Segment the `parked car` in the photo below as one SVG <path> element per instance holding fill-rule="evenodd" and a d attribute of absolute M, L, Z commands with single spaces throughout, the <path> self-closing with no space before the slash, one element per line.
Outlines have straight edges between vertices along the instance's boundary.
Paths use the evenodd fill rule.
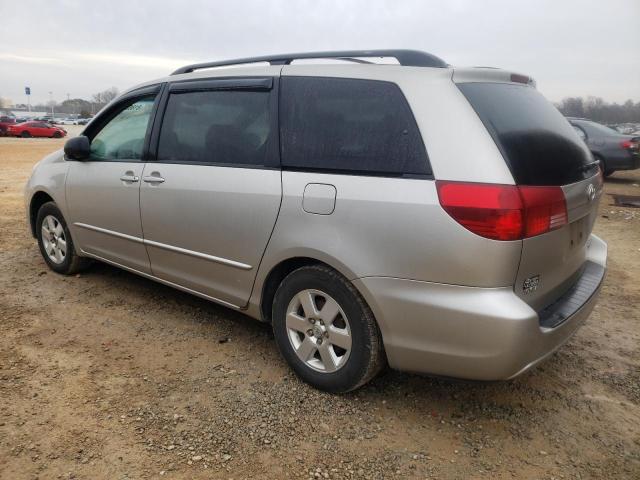
<path fill-rule="evenodd" d="M 602 191 L 600 167 L 568 122 L 536 89 L 530 77 L 490 68 L 455 68 L 425 52 L 400 50 L 311 53 L 189 65 L 164 78 L 143 84 L 124 93 L 90 123 L 81 136 L 68 140 L 63 150 L 45 157 L 35 168 L 25 190 L 27 217 L 45 262 L 55 273 L 74 274 L 94 258 L 237 310 L 272 325 L 281 354 L 301 378 L 320 389 L 336 392 L 352 391 L 372 378 L 386 363 L 395 369 L 482 380 L 510 379 L 535 366 L 563 344 L 585 320 L 595 305 L 605 272 L 608 246 L 592 232 Z M 293 59 L 395 57 L 399 66 L 361 64 L 292 64 Z M 273 65 L 230 70 L 216 67 L 265 61 Z"/>
<path fill-rule="evenodd" d="M 0 116 L 0 136 L 3 136 L 7 134 L 7 130 L 10 125 L 15 125 L 16 121 L 15 117 L 9 116 Z"/>
<path fill-rule="evenodd" d="M 640 168 L 640 137 L 631 135 L 622 134 L 611 128 L 587 119 L 568 117 L 569 121 L 581 138 L 585 141 L 592 153 L 595 159 L 601 163 L 605 176 L 608 176 L 618 170 L 630 170 Z"/>
<path fill-rule="evenodd" d="M 76 125 L 78 124 L 78 120 L 74 118 L 63 118 L 65 119 L 60 119 L 58 122 L 59 125 Z"/>
<path fill-rule="evenodd" d="M 12 136 L 28 138 L 31 137 L 41 137 L 60 138 L 66 136 L 67 132 L 63 128 L 57 127 L 45 122 L 25 122 L 27 123 L 16 124 L 9 126 L 7 131 L 7 135 Z"/>
<path fill-rule="evenodd" d="M 90 120 L 91 122 L 91 119 L 89 118 L 81 118 L 77 120 L 77 124 L 80 125 L 87 125 Z"/>

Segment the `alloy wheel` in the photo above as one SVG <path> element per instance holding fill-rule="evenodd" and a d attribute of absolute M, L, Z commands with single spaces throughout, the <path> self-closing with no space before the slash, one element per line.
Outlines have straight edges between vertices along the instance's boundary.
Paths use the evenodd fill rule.
<path fill-rule="evenodd" d="M 62 264 L 66 258 L 67 250 L 67 243 L 63 227 L 60 221 L 53 215 L 47 215 L 43 220 L 41 230 L 42 242 L 46 253 L 50 260 L 56 264 Z"/>
<path fill-rule="evenodd" d="M 337 301 L 327 294 L 318 290 L 306 289 L 295 295 L 290 302 L 287 309 L 286 320 L 287 336 L 298 358 L 313 370 L 324 373 L 332 373 L 343 367 L 347 362 L 352 346 L 351 329 L 347 317 Z"/>

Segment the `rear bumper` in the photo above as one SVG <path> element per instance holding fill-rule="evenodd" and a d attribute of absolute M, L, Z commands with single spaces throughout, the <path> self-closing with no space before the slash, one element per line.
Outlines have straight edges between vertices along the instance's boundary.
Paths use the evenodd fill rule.
<path fill-rule="evenodd" d="M 635 153 L 622 149 L 618 153 L 605 156 L 605 164 L 608 169 L 619 170 L 631 170 L 640 168 L 640 154 Z"/>
<path fill-rule="evenodd" d="M 366 277 L 354 282 L 370 305 L 379 323 L 390 367 L 401 370 L 480 380 L 500 380 L 513 378 L 542 361 L 570 338 L 593 310 L 602 284 L 602 279 L 585 301 L 571 310 L 572 314 L 554 328 L 541 327 L 539 314 L 515 294 L 512 287 L 496 288 L 476 288 L 383 277 Z M 601 267 L 606 268 L 607 245 L 600 238 L 592 236 L 587 260 Z"/>

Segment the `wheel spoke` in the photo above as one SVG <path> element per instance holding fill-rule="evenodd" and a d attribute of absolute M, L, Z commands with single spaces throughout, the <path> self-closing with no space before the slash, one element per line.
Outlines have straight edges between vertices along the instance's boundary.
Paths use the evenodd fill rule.
<path fill-rule="evenodd" d="M 61 238 L 59 238 L 57 242 L 57 245 L 58 247 L 61 251 L 63 255 L 65 255 L 67 250 L 67 245 L 65 240 Z"/>
<path fill-rule="evenodd" d="M 286 319 L 286 324 L 287 328 L 300 332 L 305 333 L 310 326 L 307 320 L 301 317 L 293 312 L 288 312 Z"/>
<path fill-rule="evenodd" d="M 62 254 L 59 248 L 55 247 L 54 248 L 54 252 L 55 258 L 57 262 L 62 262 L 63 258 Z"/>
<path fill-rule="evenodd" d="M 62 236 L 63 234 L 63 228 L 61 223 L 59 221 L 56 226 L 54 231 L 57 236 Z"/>
<path fill-rule="evenodd" d="M 332 298 L 326 296 L 326 300 L 319 314 L 321 319 L 323 320 L 326 325 L 331 325 L 337 316 L 340 312 L 340 308 L 337 302 Z"/>
<path fill-rule="evenodd" d="M 318 316 L 318 311 L 316 307 L 314 298 L 311 292 L 307 290 L 299 293 L 298 298 L 301 304 L 305 314 L 306 318 L 312 317 L 314 318 Z"/>
<path fill-rule="evenodd" d="M 46 219 L 48 228 L 51 232 L 55 231 L 55 224 L 54 219 L 52 216 L 48 216 Z"/>
<path fill-rule="evenodd" d="M 333 353 L 331 350 L 329 345 L 325 341 L 325 343 L 318 347 L 318 350 L 321 358 L 324 365 L 325 372 L 329 373 L 335 371 L 337 368 L 337 363 L 334 359 Z"/>
<path fill-rule="evenodd" d="M 42 229 L 43 237 L 51 235 L 51 232 L 46 224 L 46 222 L 43 222 L 42 227 Z"/>
<path fill-rule="evenodd" d="M 351 350 L 352 341 L 351 337 L 349 333 L 346 329 L 338 329 L 331 326 L 328 331 L 329 335 L 328 339 L 330 343 L 346 350 Z"/>
<path fill-rule="evenodd" d="M 297 351 L 298 356 L 305 361 L 309 360 L 314 353 L 317 347 L 310 337 L 305 336 L 305 338 L 298 348 Z"/>

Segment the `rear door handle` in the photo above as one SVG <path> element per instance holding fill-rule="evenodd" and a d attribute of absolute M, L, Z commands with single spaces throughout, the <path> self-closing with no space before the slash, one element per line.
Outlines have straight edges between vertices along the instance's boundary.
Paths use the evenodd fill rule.
<path fill-rule="evenodd" d="M 147 176 L 143 177 L 143 181 L 147 183 L 161 183 L 165 182 L 165 179 L 164 178 L 159 176 L 155 176 L 151 175 L 152 176 Z"/>
<path fill-rule="evenodd" d="M 139 181 L 139 177 L 135 175 L 130 174 L 126 174 L 120 177 L 120 179 L 121 181 L 126 182 L 135 183 Z"/>

